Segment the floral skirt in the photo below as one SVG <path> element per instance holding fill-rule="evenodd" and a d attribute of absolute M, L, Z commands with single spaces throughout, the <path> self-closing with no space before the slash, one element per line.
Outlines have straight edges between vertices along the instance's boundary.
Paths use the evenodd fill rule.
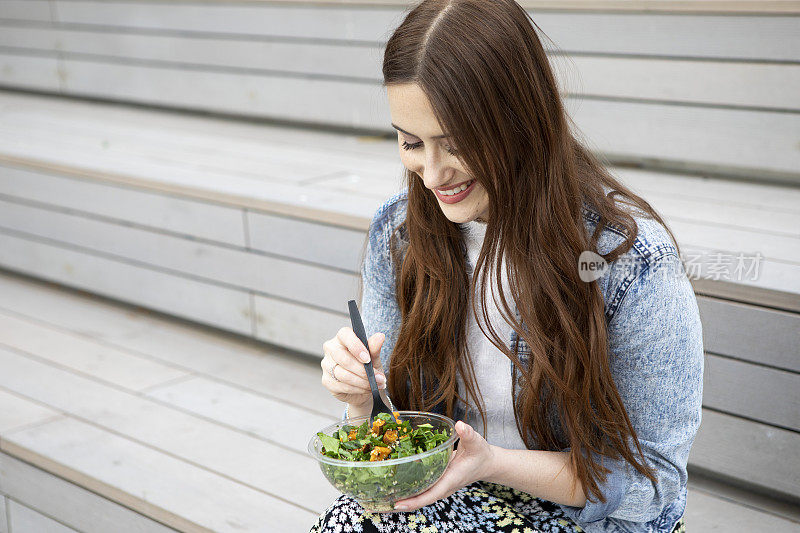
<path fill-rule="evenodd" d="M 319 518 L 309 533 L 381 533 L 398 532 L 443 533 L 482 532 L 513 533 L 571 533 L 584 531 L 565 515 L 558 505 L 506 486 L 487 482 L 478 481 L 460 489 L 450 496 L 413 512 L 373 513 L 366 511 L 352 497 L 341 495 Z M 685 527 L 682 518 L 673 528 L 672 533 L 685 533 Z"/>

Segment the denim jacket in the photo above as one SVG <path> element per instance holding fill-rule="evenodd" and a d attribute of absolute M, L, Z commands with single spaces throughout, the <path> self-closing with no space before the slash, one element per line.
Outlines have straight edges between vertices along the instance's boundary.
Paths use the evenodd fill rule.
<path fill-rule="evenodd" d="M 607 499 L 606 503 L 589 501 L 583 508 L 560 505 L 565 513 L 587 532 L 668 532 L 683 514 L 686 502 L 687 464 L 690 449 L 700 424 L 704 354 L 698 305 L 692 287 L 678 258 L 677 251 L 664 227 L 651 218 L 632 212 L 639 228 L 633 247 L 607 266 L 598 280 L 604 298 L 609 340 L 611 372 L 645 457 L 656 473 L 655 485 L 621 459 L 603 458 L 603 465 L 612 469 L 600 487 Z M 401 320 L 395 294 L 395 283 L 389 245 L 390 235 L 405 218 L 408 192 L 404 190 L 387 200 L 376 212 L 369 228 L 367 249 L 362 271 L 364 289 L 361 309 L 367 336 L 381 331 L 385 337 L 380 357 L 387 372 Z M 605 255 L 625 239 L 620 228 L 606 224 L 600 235 L 596 251 Z M 508 344 L 511 349 L 517 348 L 521 365 L 528 362 L 531 350 L 513 332 Z M 600 217 L 588 204 L 584 203 L 583 214 L 587 235 L 591 235 Z M 509 360 L 511 376 L 520 379 L 520 373 Z M 463 418 L 463 409 L 453 417 Z"/>

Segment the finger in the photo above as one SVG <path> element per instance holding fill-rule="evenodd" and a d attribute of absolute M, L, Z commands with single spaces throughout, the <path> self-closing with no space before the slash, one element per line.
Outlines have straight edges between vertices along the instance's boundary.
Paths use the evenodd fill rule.
<path fill-rule="evenodd" d="M 332 362 L 327 366 L 329 370 L 333 368 L 336 362 L 340 365 L 334 369 L 335 377 L 340 380 L 356 386 L 365 387 L 368 391 L 370 387 L 364 366 L 365 365 L 358 360 L 342 345 L 336 343 L 330 350 L 329 354 Z M 386 381 L 385 376 L 382 371 L 375 373 L 377 383 L 380 389 L 385 385 Z"/>
<path fill-rule="evenodd" d="M 355 363 L 360 366 L 360 369 L 355 371 L 359 373 L 357 374 L 349 370 L 342 364 L 337 365 L 334 359 L 326 371 L 327 375 L 334 377 L 334 381 L 337 381 L 348 384 L 364 392 L 369 392 L 371 389 L 362 364 L 357 362 Z M 386 380 L 384 376 L 379 376 L 376 372 L 376 380 L 379 389 L 385 387 Z M 353 360 L 353 356 L 343 349 L 344 355 L 340 356 L 345 359 Z"/>
<path fill-rule="evenodd" d="M 365 390 L 364 388 L 351 385 L 351 384 L 341 381 L 336 381 L 328 374 L 323 374 L 322 383 L 324 387 L 334 394 L 343 394 L 362 395 L 369 391 L 369 387 Z"/>
<path fill-rule="evenodd" d="M 442 483 L 443 479 L 426 491 L 414 497 L 396 502 L 394 509 L 400 511 L 413 511 L 447 497 L 455 491 L 450 489 L 449 484 Z"/>
<path fill-rule="evenodd" d="M 349 371 L 330 354 L 326 354 L 324 358 L 321 360 L 320 365 L 322 367 L 323 377 L 332 378 L 332 382 L 341 382 L 351 385 L 360 391 L 361 393 L 370 391 L 370 387 L 366 377 L 362 378 Z M 342 348 L 347 355 L 343 356 L 352 360 L 352 356 Z M 363 371 L 363 365 L 356 362 L 357 365 L 361 366 Z"/>
<path fill-rule="evenodd" d="M 460 420 L 455 423 L 455 429 L 459 436 L 465 443 L 471 440 L 475 433 L 474 429 L 471 426 Z"/>
<path fill-rule="evenodd" d="M 337 337 L 324 343 L 324 349 L 326 356 L 330 358 L 330 362 L 325 368 L 333 368 L 333 365 L 337 363 L 349 371 L 358 376 L 363 376 L 366 380 L 366 374 L 362 363 L 343 345 Z"/>
<path fill-rule="evenodd" d="M 382 360 L 381 362 L 380 354 L 382 346 L 385 340 L 385 334 L 378 332 L 368 339 L 368 340 L 373 368 L 377 370 L 383 371 Z"/>
<path fill-rule="evenodd" d="M 337 334 L 337 337 L 343 346 L 357 359 L 363 363 L 367 363 L 371 361 L 371 357 L 363 343 L 358 338 L 352 328 L 348 327 L 342 327 Z"/>

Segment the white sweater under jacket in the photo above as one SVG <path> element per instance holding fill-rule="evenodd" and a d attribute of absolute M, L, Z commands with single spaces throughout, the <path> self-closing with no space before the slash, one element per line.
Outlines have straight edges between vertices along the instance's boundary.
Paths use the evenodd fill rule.
<path fill-rule="evenodd" d="M 511 364 L 508 358 L 492 344 L 479 328 L 476 315 L 470 309 L 468 313 L 467 344 L 469 354 L 472 360 L 480 395 L 483 401 L 486 417 L 485 437 L 490 444 L 510 449 L 527 449 L 517 429 L 514 417 L 512 399 Z M 469 262 L 468 271 L 471 280 L 486 231 L 486 223 L 472 221 L 460 224 L 466 242 Z M 501 316 L 491 290 L 487 295 L 487 307 L 490 322 L 500 336 L 508 343 L 513 329 Z M 485 432 L 477 408 L 467 409 L 466 421 L 481 434 Z M 510 295 L 507 278 L 503 270 L 503 294 Z M 459 391 L 465 391 L 463 381 L 459 377 Z M 479 301 L 477 306 L 478 314 L 483 324 Z M 492 286 L 491 277 L 488 285 Z"/>

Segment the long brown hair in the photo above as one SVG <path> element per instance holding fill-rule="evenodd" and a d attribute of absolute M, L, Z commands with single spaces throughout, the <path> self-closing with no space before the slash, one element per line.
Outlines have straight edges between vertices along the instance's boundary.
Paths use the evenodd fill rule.
<path fill-rule="evenodd" d="M 653 469 L 647 464 L 611 374 L 603 296 L 597 282 L 586 283 L 580 280 L 577 264 L 581 251 L 595 250 L 602 225 L 613 224 L 625 233 L 626 241 L 603 257 L 610 262 L 630 248 L 637 234 L 636 221 L 618 202 L 637 208 L 667 226 L 648 203 L 618 182 L 597 158 L 575 138 L 546 55 L 530 17 L 514 0 L 424 0 L 412 8 L 386 44 L 383 66 L 384 85 L 415 83 L 426 93 L 442 129 L 448 133 L 463 165 L 488 193 L 489 209 L 486 234 L 471 283 L 467 270 L 463 236 L 458 225 L 448 220 L 418 174 L 406 170 L 408 195 L 406 219 L 390 239 L 402 322 L 388 371 L 388 389 L 395 403 L 403 409 L 430 410 L 441 404 L 451 417 L 457 401 L 473 401 L 486 421 L 466 346 L 467 311 L 477 312 L 474 296 L 479 276 L 484 293 L 491 264 L 502 315 L 531 350 L 529 364 L 521 366 L 516 347 L 511 350 L 490 324 L 487 338 L 515 364 L 525 378 L 512 386 L 520 392 L 514 407 L 518 430 L 527 446 L 548 450 L 570 449 L 570 462 L 587 495 L 606 501 L 598 486 L 609 471 L 592 453 L 624 459 L 654 482 Z M 588 236 L 581 212 L 584 200 L 602 217 L 593 234 Z M 512 294 L 503 296 L 500 285 L 501 268 L 506 268 Z M 552 412 L 559 416 L 562 438 L 553 424 Z M 488 312 L 481 296 L 481 313 L 488 324 Z M 467 391 L 458 391 L 457 377 L 461 375 Z M 503 263 L 489 260 L 503 256 Z"/>

